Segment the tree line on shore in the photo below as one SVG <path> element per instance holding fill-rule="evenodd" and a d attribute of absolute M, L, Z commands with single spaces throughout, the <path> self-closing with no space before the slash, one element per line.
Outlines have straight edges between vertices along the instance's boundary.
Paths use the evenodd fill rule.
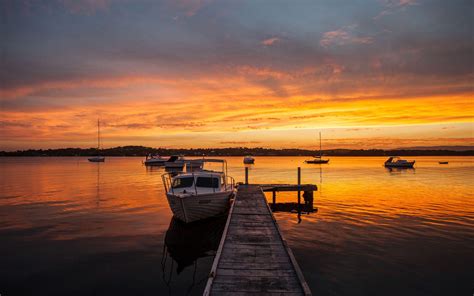
<path fill-rule="evenodd" d="M 157 155 L 175 155 L 198 156 L 243 156 L 247 155 L 260 156 L 312 156 L 319 155 L 319 150 L 293 149 L 248 148 L 244 147 L 222 148 L 208 148 L 186 149 L 162 148 L 155 148 L 140 146 L 121 146 L 119 147 L 109 148 L 100 150 L 100 155 L 105 156 L 145 156 L 150 154 Z M 323 155 L 328 156 L 388 156 L 392 155 L 403 156 L 474 156 L 474 150 L 459 151 L 449 150 L 425 150 L 403 149 L 386 150 L 380 149 L 330 149 L 322 151 Z M 14 151 L 0 151 L 0 156 L 93 156 L 97 155 L 97 148 L 60 148 L 58 149 L 34 149 Z"/>

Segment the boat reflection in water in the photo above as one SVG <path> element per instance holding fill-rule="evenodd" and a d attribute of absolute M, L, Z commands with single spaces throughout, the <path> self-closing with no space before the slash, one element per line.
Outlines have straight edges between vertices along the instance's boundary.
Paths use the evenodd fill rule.
<path fill-rule="evenodd" d="M 193 270 L 192 280 L 187 289 L 188 295 L 194 287 L 198 285 L 205 285 L 208 277 L 207 272 L 202 279 L 195 279 L 197 266 L 200 259 L 208 258 L 212 261 L 218 249 L 221 237 L 223 233 L 228 215 L 222 215 L 220 216 L 206 219 L 190 223 L 185 223 L 173 217 L 166 233 L 162 259 L 163 280 L 171 291 L 171 286 L 173 279 L 174 264 L 176 264 L 176 272 L 178 276 L 188 267 L 192 266 Z M 166 264 L 171 256 L 172 264 Z"/>
<path fill-rule="evenodd" d="M 413 173 L 413 175 L 416 171 L 417 170 L 413 167 L 398 168 L 396 167 L 385 167 L 386 170 L 389 174 L 394 175 L 398 175 L 408 173 Z"/>

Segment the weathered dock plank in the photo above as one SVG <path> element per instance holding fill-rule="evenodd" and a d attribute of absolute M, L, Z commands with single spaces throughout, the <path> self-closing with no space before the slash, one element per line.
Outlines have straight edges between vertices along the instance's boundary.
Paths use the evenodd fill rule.
<path fill-rule="evenodd" d="M 257 185 L 240 186 L 228 218 L 226 227 L 203 295 L 311 295 L 309 288 L 302 275 L 294 256 L 283 238 L 266 200 L 261 187 Z M 274 184 L 265 188 L 272 188 L 278 190 Z M 289 190 L 289 186 L 285 185 L 283 191 Z"/>

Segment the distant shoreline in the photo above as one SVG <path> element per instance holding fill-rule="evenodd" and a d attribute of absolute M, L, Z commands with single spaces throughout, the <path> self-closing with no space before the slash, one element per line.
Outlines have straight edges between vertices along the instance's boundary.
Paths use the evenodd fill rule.
<path fill-rule="evenodd" d="M 144 157 L 149 154 L 168 155 L 183 155 L 195 157 L 204 156 L 243 156 L 247 155 L 260 156 L 304 156 L 309 157 L 319 155 L 319 150 L 293 149 L 246 148 L 245 147 L 227 148 L 186 149 L 177 149 L 155 148 L 140 146 L 125 146 L 103 149 L 100 151 L 100 155 L 109 157 L 113 156 L 122 157 L 131 156 Z M 328 149 L 322 151 L 322 154 L 329 157 L 334 156 L 434 156 L 474 156 L 474 149 L 465 150 L 459 151 L 443 149 L 425 149 L 421 150 L 415 149 L 392 149 L 388 150 L 380 149 Z M 0 157 L 16 156 L 43 157 L 50 157 L 93 156 L 97 155 L 97 149 L 93 148 L 62 148 L 58 149 L 33 149 L 17 151 L 0 151 Z"/>

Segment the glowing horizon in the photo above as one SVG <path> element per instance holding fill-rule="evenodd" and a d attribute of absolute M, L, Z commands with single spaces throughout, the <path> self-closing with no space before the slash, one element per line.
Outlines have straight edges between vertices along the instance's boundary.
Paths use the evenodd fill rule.
<path fill-rule="evenodd" d="M 28 0 L 21 3 L 6 1 L 0 6 L 6 17 L 5 58 L 0 71 L 2 83 L 0 107 L 0 151 L 34 148 L 91 147 L 95 145 L 96 119 L 101 118 L 104 147 L 132 145 L 171 148 L 214 148 L 235 146 L 314 149 L 319 147 L 317 132 L 322 131 L 324 148 L 383 149 L 419 146 L 474 145 L 473 62 L 473 22 L 469 12 L 472 5 L 468 0 L 449 4 L 442 1 L 382 1 L 344 4 L 344 11 L 337 4 L 302 2 L 289 6 L 286 2 L 166 1 L 155 3 L 123 0 L 43 1 Z"/>

